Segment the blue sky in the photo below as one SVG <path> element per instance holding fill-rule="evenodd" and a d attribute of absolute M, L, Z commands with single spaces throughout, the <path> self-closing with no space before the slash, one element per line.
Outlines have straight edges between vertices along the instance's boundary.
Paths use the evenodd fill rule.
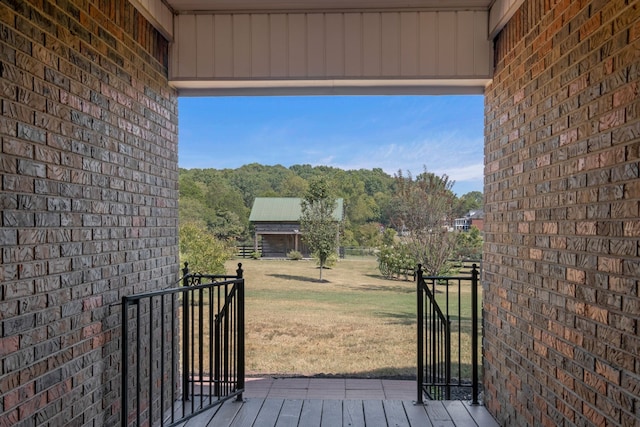
<path fill-rule="evenodd" d="M 183 168 L 236 168 L 249 163 L 290 166 L 296 164 L 326 165 L 348 170 L 381 168 L 392 177 L 400 168 L 405 174 L 408 170 L 415 176 L 425 169 L 438 175 L 446 174 L 456 182 L 454 190 L 458 195 L 483 190 L 483 96 L 309 96 L 305 97 L 216 97 L 198 98 L 184 97 L 179 99 L 179 166 Z"/>

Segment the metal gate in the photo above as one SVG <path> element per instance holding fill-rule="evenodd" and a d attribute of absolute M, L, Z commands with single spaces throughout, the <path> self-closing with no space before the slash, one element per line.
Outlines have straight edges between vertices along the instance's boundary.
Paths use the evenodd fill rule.
<path fill-rule="evenodd" d="M 479 384 L 479 342 L 480 324 L 478 299 L 479 271 L 477 265 L 473 263 L 469 275 L 445 277 L 435 276 L 425 277 L 420 264 L 416 273 L 417 291 L 417 403 L 423 403 L 423 395 L 435 400 L 452 400 L 452 390 L 470 389 L 470 396 L 473 404 L 478 404 Z"/>
<path fill-rule="evenodd" d="M 160 425 L 173 426 L 233 397 L 242 399 L 245 371 L 244 336 L 245 332 L 244 311 L 244 282 L 240 263 L 236 276 L 189 274 L 186 263 L 181 287 L 122 297 L 122 371 L 121 396 L 122 426 Z"/>

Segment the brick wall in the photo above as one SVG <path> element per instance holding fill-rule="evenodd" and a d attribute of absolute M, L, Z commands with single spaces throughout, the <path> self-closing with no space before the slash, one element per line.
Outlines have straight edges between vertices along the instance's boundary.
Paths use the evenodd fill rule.
<path fill-rule="evenodd" d="M 53 426 L 114 425 L 119 421 L 120 298 L 125 294 L 170 286 L 177 278 L 177 96 L 167 85 L 167 43 L 126 0 L 10 1 L 0 2 L 0 222 L 0 426 L 30 426 L 48 423 Z"/>
<path fill-rule="evenodd" d="M 496 74 L 493 83 L 486 91 L 485 262 L 485 399 L 490 410 L 503 425 L 597 425 L 637 426 L 640 416 L 640 338 L 638 334 L 640 311 L 639 205 L 640 111 L 640 1 L 634 0 L 527 0 L 498 36 L 495 45 Z"/>

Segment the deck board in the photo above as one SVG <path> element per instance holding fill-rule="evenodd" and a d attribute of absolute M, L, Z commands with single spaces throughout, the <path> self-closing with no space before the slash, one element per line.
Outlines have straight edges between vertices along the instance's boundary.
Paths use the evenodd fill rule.
<path fill-rule="evenodd" d="M 386 419 L 384 411 L 383 404 L 381 400 L 364 400 L 363 402 L 365 418 L 365 422 L 367 427 L 387 427 Z"/>
<path fill-rule="evenodd" d="M 265 426 L 288 427 L 415 427 L 496 427 L 499 425 L 482 406 L 474 406 L 458 401 L 429 401 L 425 404 L 417 405 L 410 401 L 390 400 L 362 400 L 312 399 L 248 398 L 243 403 L 230 400 L 195 417 L 184 423 L 184 427 L 261 427 Z"/>
<path fill-rule="evenodd" d="M 324 400 L 322 408 L 321 427 L 334 427 L 342 424 L 343 420 L 342 407 L 342 400 Z"/>
<path fill-rule="evenodd" d="M 489 413 L 484 406 L 470 404 L 470 402 L 464 402 L 464 407 L 470 414 L 473 418 L 476 423 L 479 427 L 499 427 L 498 423 Z"/>
<path fill-rule="evenodd" d="M 240 402 L 232 398 L 178 425 L 180 427 L 367 427 L 498 427 L 499 425 L 484 406 L 461 401 L 427 401 L 419 405 L 411 400 L 414 393 L 412 383 L 404 381 L 309 379 L 291 378 L 283 379 L 265 378 L 251 381 L 244 394 L 245 400 Z M 200 400 L 195 396 L 193 401 L 185 402 L 184 408 L 188 412 L 199 407 Z M 176 408 L 181 412 L 184 402 L 176 402 Z"/>
<path fill-rule="evenodd" d="M 353 427 L 365 427 L 365 423 L 364 412 L 362 402 L 358 400 L 354 400 L 350 399 L 343 402 L 343 425 Z"/>
<path fill-rule="evenodd" d="M 191 418 L 184 422 L 177 424 L 177 427 L 206 427 L 212 418 L 216 416 L 216 413 L 222 409 L 222 406 L 215 406 Z M 191 403 L 184 404 L 184 402 L 178 402 L 176 405 L 176 417 L 179 418 L 178 415 L 182 413 L 183 407 L 185 411 L 185 415 L 191 413 L 191 410 L 197 411 L 201 408 L 195 404 L 192 407 Z M 170 422 L 170 417 L 165 417 L 166 422 Z M 225 408 L 225 412 L 234 409 L 232 408 Z M 224 416 L 217 416 L 220 418 Z"/>
<path fill-rule="evenodd" d="M 242 407 L 237 416 L 231 423 L 230 427 L 241 427 L 252 426 L 255 419 L 263 404 L 265 399 L 255 398 L 251 399 L 247 399 L 244 403 L 232 402 L 226 402 L 225 405 L 231 404 L 233 403 L 241 405 Z M 218 425 L 217 420 L 213 419 L 217 422 L 212 423 L 212 425 Z M 221 427 L 224 425 L 220 424 Z"/>
<path fill-rule="evenodd" d="M 448 402 L 443 402 L 443 406 L 448 412 L 452 422 L 456 425 L 467 425 L 472 426 L 476 425 L 470 413 L 466 409 L 462 401 L 446 401 Z"/>
<path fill-rule="evenodd" d="M 261 408 L 257 415 L 256 419 L 252 425 L 261 426 L 275 426 L 277 422 L 280 411 L 284 403 L 284 399 L 278 399 L 273 398 L 269 399 L 265 399 L 264 403 Z"/>
<path fill-rule="evenodd" d="M 235 404 L 222 405 L 214 414 L 215 418 L 216 418 L 217 422 L 223 425 L 230 425 L 233 420 L 237 415 L 237 414 L 242 407 L 241 403 L 235 402 L 230 402 Z"/>
<path fill-rule="evenodd" d="M 300 418 L 300 426 L 320 427 L 321 418 L 323 401 L 318 399 L 308 399 L 304 401 Z"/>
<path fill-rule="evenodd" d="M 426 412 L 434 427 L 455 427 L 455 425 L 449 414 L 444 406 L 442 401 L 428 401 L 425 406 Z"/>
<path fill-rule="evenodd" d="M 411 426 L 417 426 L 432 427 L 433 425 L 427 414 L 426 410 L 424 405 L 417 404 L 413 404 L 412 402 L 403 401 L 403 404 L 407 418 Z"/>
<path fill-rule="evenodd" d="M 391 426 L 404 427 L 410 427 L 403 405 L 401 401 L 393 400 L 386 400 L 382 402 L 386 418 L 387 425 Z"/>
<path fill-rule="evenodd" d="M 299 399 L 294 399 L 290 400 L 285 400 L 276 423 L 276 427 L 297 427 L 299 422 L 301 411 L 302 411 L 303 401 Z"/>

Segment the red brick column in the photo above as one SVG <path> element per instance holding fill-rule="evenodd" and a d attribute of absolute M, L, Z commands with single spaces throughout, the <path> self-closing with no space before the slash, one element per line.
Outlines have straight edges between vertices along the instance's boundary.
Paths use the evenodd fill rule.
<path fill-rule="evenodd" d="M 120 386 L 120 299 L 123 294 L 166 287 L 178 276 L 177 233 L 177 96 L 167 85 L 168 44 L 126 0 L 93 1 L 71 0 L 67 1 L 4 1 L 0 3 L 0 186 L 0 426 L 30 426 L 48 423 L 53 426 L 112 425 L 118 423 Z"/>
<path fill-rule="evenodd" d="M 639 205 L 640 199 L 639 161 L 640 155 L 640 1 L 575 1 L 565 0 L 543 1 L 527 0 L 495 40 L 495 78 L 486 92 L 485 204 L 485 399 L 490 410 L 503 425 L 637 425 L 640 414 L 640 338 L 638 334 L 640 311 Z"/>

